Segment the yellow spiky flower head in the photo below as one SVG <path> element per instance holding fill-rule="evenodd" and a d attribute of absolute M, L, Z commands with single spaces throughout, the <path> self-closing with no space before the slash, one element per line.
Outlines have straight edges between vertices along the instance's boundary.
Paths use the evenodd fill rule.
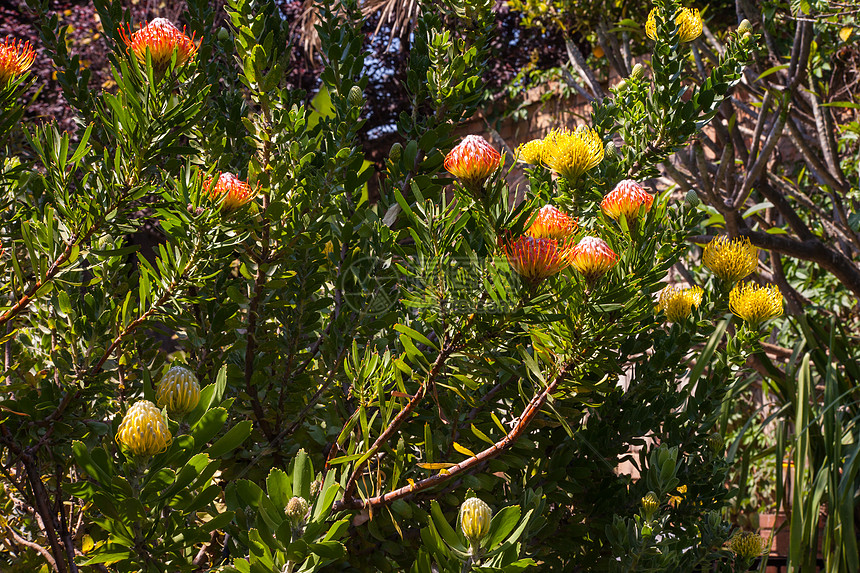
<path fill-rule="evenodd" d="M 701 287 L 695 286 L 686 288 L 676 285 L 668 285 L 661 290 L 658 296 L 657 312 L 663 311 L 667 321 L 675 323 L 680 322 L 688 318 L 691 314 L 693 308 L 698 308 L 701 302 L 704 291 Z"/>
<path fill-rule="evenodd" d="M 729 294 L 729 305 L 733 313 L 738 316 L 754 328 L 766 320 L 779 316 L 783 313 L 783 297 L 776 285 L 759 286 L 753 283 L 742 283 L 735 286 Z"/>
<path fill-rule="evenodd" d="M 703 263 L 719 278 L 729 283 L 734 283 L 744 278 L 756 270 L 758 263 L 758 249 L 746 238 L 730 239 L 724 235 L 715 237 L 704 249 L 703 256 Z"/>
<path fill-rule="evenodd" d="M 472 546 L 476 546 L 488 535 L 492 518 L 492 512 L 489 506 L 477 497 L 473 497 L 466 500 L 462 505 L 460 511 L 460 520 L 463 533 Z"/>
<path fill-rule="evenodd" d="M 172 442 L 172 436 L 161 412 L 153 403 L 147 400 L 140 400 L 130 407 L 117 430 L 116 441 L 128 448 L 133 454 L 143 457 L 148 457 L 164 452 Z"/>
<path fill-rule="evenodd" d="M 543 139 L 542 154 L 542 160 L 545 165 L 566 179 L 574 181 L 586 172 L 597 166 L 602 160 L 604 156 L 604 145 L 597 132 L 585 126 L 582 126 L 573 131 L 565 129 L 553 130 Z"/>
<path fill-rule="evenodd" d="M 171 415 L 183 416 L 195 408 L 199 401 L 200 393 L 200 388 L 197 377 L 192 371 L 182 366 L 174 366 L 168 370 L 156 388 L 156 402 L 159 407 L 166 408 Z"/>
<path fill-rule="evenodd" d="M 730 550 L 739 558 L 745 561 L 750 561 L 763 554 L 767 548 L 767 540 L 762 536 L 750 531 L 743 531 L 738 533 L 730 540 Z"/>
<path fill-rule="evenodd" d="M 516 156 L 519 161 L 532 165 L 542 165 L 543 139 L 534 139 L 519 146 L 516 151 Z"/>
<path fill-rule="evenodd" d="M 691 42 L 700 36 L 703 30 L 703 21 L 698 9 L 684 8 L 680 8 L 675 15 L 675 23 L 678 28 L 677 36 L 680 42 Z M 658 8 L 654 8 L 650 12 L 646 22 L 645 28 L 646 34 L 649 38 L 656 41 L 657 37 L 655 15 Z"/>

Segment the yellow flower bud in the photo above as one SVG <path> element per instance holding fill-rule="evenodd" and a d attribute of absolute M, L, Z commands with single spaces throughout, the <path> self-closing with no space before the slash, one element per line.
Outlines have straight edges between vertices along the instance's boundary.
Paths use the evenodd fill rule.
<path fill-rule="evenodd" d="M 641 500 L 641 506 L 646 519 L 650 519 L 659 508 L 659 501 L 656 494 L 652 491 L 649 491 Z"/>
<path fill-rule="evenodd" d="M 461 506 L 460 515 L 461 527 L 464 534 L 469 541 L 473 546 L 478 544 L 488 535 L 492 516 L 492 512 L 488 505 L 477 497 L 473 497 L 466 500 Z"/>
<path fill-rule="evenodd" d="M 123 445 L 137 456 L 152 456 L 164 452 L 172 442 L 172 436 L 161 412 L 153 403 L 147 400 L 140 400 L 130 407 L 119 427 L 116 437 L 117 442 Z"/>
<path fill-rule="evenodd" d="M 751 23 L 746 18 L 739 23 L 737 30 L 737 32 L 742 35 L 746 33 L 751 31 L 752 29 Z"/>
<path fill-rule="evenodd" d="M 166 408 L 171 415 L 182 416 L 194 409 L 199 401 L 200 393 L 200 387 L 197 379 L 192 371 L 182 366 L 174 366 L 168 370 L 158 385 L 156 391 L 156 402 L 159 407 Z"/>

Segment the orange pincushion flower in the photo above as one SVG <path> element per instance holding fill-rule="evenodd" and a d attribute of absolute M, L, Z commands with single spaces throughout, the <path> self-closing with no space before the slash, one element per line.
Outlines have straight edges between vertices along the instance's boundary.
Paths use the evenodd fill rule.
<path fill-rule="evenodd" d="M 588 285 L 592 285 L 617 263 L 618 256 L 609 246 L 606 242 L 599 238 L 591 236 L 586 236 L 577 244 L 573 247 L 571 255 L 571 265 L 584 276 Z"/>
<path fill-rule="evenodd" d="M 601 201 L 601 209 L 613 219 L 618 220 L 623 216 L 629 221 L 633 220 L 639 215 L 640 211 L 645 212 L 649 211 L 653 202 L 653 197 L 636 181 L 627 179 L 620 181 L 610 193 Z"/>
<path fill-rule="evenodd" d="M 538 213 L 532 224 L 527 231 L 527 235 L 534 238 L 546 238 L 558 240 L 564 240 L 574 233 L 577 227 L 577 223 L 575 219 L 551 205 L 546 205 L 538 211 Z"/>
<path fill-rule="evenodd" d="M 216 183 L 212 184 L 212 179 L 207 180 L 204 184 L 204 189 L 208 190 L 210 197 L 215 201 L 220 202 L 220 206 L 223 213 L 227 214 L 232 213 L 251 201 L 257 192 L 247 183 L 241 180 L 235 175 L 229 172 L 220 174 Z"/>
<path fill-rule="evenodd" d="M 480 187 L 484 182 L 498 167 L 501 161 L 500 153 L 489 144 L 483 137 L 476 135 L 468 135 L 460 143 L 449 152 L 444 161 L 444 166 L 446 170 L 457 177 L 468 187 Z"/>
<path fill-rule="evenodd" d="M 147 48 L 150 52 L 154 70 L 159 74 L 163 73 L 168 66 L 175 50 L 176 54 L 176 65 L 180 66 L 194 58 L 198 48 L 193 39 L 180 30 L 171 22 L 164 18 L 156 18 L 136 32 L 131 33 L 131 28 L 125 29 L 121 27 L 119 32 L 123 40 L 131 50 L 141 64 L 145 64 Z"/>
<path fill-rule="evenodd" d="M 4 85 L 11 79 L 29 69 L 35 59 L 35 51 L 29 42 L 17 41 L 8 37 L 0 43 L 0 86 Z"/>
<path fill-rule="evenodd" d="M 510 265 L 523 279 L 530 283 L 535 284 L 559 272 L 570 265 L 571 246 L 565 246 L 563 242 L 547 238 L 534 238 L 525 236 L 505 245 L 504 250 Z"/>

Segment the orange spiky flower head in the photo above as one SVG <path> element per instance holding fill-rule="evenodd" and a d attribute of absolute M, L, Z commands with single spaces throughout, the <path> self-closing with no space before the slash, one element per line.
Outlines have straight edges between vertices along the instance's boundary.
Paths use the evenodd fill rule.
<path fill-rule="evenodd" d="M 571 236 L 576 230 L 577 224 L 575 219 L 551 205 L 546 205 L 540 209 L 528 230 L 527 235 L 534 238 L 546 238 L 558 240 L 564 240 Z"/>
<path fill-rule="evenodd" d="M 501 162 L 501 154 L 489 144 L 483 137 L 476 135 L 468 135 L 462 141 L 449 152 L 444 161 L 444 166 L 446 170 L 461 180 L 465 186 L 471 190 L 476 190 L 481 188 L 486 180 L 499 166 Z"/>
<path fill-rule="evenodd" d="M 619 182 L 611 192 L 607 194 L 600 204 L 602 211 L 617 221 L 624 215 L 628 222 L 634 220 L 640 213 L 649 211 L 653 202 L 653 197 L 636 181 L 628 179 Z"/>
<path fill-rule="evenodd" d="M 164 18 L 156 18 L 132 34 L 130 26 L 128 29 L 120 27 L 119 32 L 123 40 L 141 64 L 146 64 L 146 53 L 148 48 L 151 55 L 153 68 L 157 79 L 162 77 L 170 63 L 174 52 L 176 53 L 176 65 L 181 66 L 194 58 L 198 48 L 192 37 L 188 37 L 184 32 L 184 27 L 181 32 L 172 22 Z"/>
<path fill-rule="evenodd" d="M 19 75 L 31 67 L 35 59 L 35 51 L 29 42 L 24 42 L 7 37 L 2 41 L 0 41 L 0 87 L 4 86 L 8 81 Z"/>
<path fill-rule="evenodd" d="M 617 264 L 618 256 L 603 239 L 591 236 L 587 236 L 574 246 L 571 255 L 571 265 L 583 275 L 589 288 L 609 270 Z"/>
<path fill-rule="evenodd" d="M 545 279 L 559 272 L 570 265 L 570 255 L 572 246 L 566 246 L 563 242 L 548 238 L 536 238 L 524 236 L 505 245 L 504 250 L 510 265 L 525 281 L 532 285 L 536 285 Z"/>
<path fill-rule="evenodd" d="M 256 190 L 251 187 L 247 182 L 242 181 L 234 174 L 228 172 L 219 174 L 217 181 L 213 184 L 213 179 L 208 179 L 204 184 L 204 189 L 208 191 L 210 198 L 214 201 L 219 202 L 222 213 L 226 214 L 230 214 L 236 211 L 251 201 L 256 194 Z"/>

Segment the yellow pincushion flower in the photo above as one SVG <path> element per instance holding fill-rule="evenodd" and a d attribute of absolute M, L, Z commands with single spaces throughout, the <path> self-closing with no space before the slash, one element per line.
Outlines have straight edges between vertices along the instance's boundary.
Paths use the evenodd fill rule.
<path fill-rule="evenodd" d="M 127 447 L 133 454 L 143 457 L 152 456 L 164 452 L 172 442 L 172 436 L 161 412 L 153 403 L 147 400 L 140 400 L 130 407 L 120 425 L 116 437 L 117 442 Z"/>
<path fill-rule="evenodd" d="M 471 545 L 475 546 L 488 535 L 492 518 L 492 512 L 488 505 L 477 497 L 473 497 L 466 500 L 462 505 L 460 511 L 460 515 L 461 527 L 464 535 L 469 541 Z"/>
<path fill-rule="evenodd" d="M 646 518 L 646 519 L 650 519 L 659 508 L 660 504 L 656 494 L 652 491 L 649 491 L 645 496 L 641 498 L 641 505 Z"/>
<path fill-rule="evenodd" d="M 685 288 L 674 285 L 668 285 L 660 291 L 658 298 L 657 312 L 665 312 L 666 320 L 673 323 L 682 321 L 689 317 L 694 307 L 697 309 L 701 302 L 704 291 L 701 287 L 696 286 Z"/>
<path fill-rule="evenodd" d="M 732 283 L 740 280 L 756 270 L 758 263 L 758 249 L 751 244 L 747 238 L 741 238 L 732 240 L 723 235 L 714 238 L 704 249 L 703 262 L 714 274 L 724 281 Z"/>
<path fill-rule="evenodd" d="M 197 378 L 191 370 L 181 366 L 174 366 L 168 370 L 158 385 L 156 392 L 156 400 L 159 407 L 166 408 L 171 415 L 183 416 L 195 408 L 199 401 L 200 393 L 200 387 Z"/>
<path fill-rule="evenodd" d="M 675 13 L 675 23 L 678 28 L 678 39 L 682 42 L 691 42 L 700 36 L 703 30 L 703 21 L 698 9 L 682 8 Z M 649 38 L 656 41 L 657 37 L 655 15 L 658 8 L 654 8 L 650 12 L 646 22 L 645 28 L 646 34 Z"/>
<path fill-rule="evenodd" d="M 536 139 L 520 145 L 515 152 L 518 160 L 531 165 L 541 165 L 544 141 L 540 139 Z"/>
<path fill-rule="evenodd" d="M 555 130 L 549 133 L 543 141 L 541 161 L 548 167 L 567 179 L 572 181 L 599 164 L 604 156 L 604 145 L 597 132 L 584 126 L 582 126 L 573 131 L 565 129 Z"/>
<path fill-rule="evenodd" d="M 748 531 L 744 531 L 736 534 L 730 541 L 730 549 L 737 557 L 745 561 L 750 561 L 763 554 L 767 548 L 767 539 L 753 532 Z"/>
<path fill-rule="evenodd" d="M 729 304 L 732 312 L 741 318 L 754 328 L 766 320 L 779 316 L 783 313 L 783 297 L 776 285 L 759 286 L 753 283 L 737 284 L 729 294 Z"/>
<path fill-rule="evenodd" d="M 686 498 L 687 490 L 687 485 L 681 485 L 676 488 L 676 495 L 670 494 L 669 497 L 669 504 L 675 507 L 679 504 Z"/>

